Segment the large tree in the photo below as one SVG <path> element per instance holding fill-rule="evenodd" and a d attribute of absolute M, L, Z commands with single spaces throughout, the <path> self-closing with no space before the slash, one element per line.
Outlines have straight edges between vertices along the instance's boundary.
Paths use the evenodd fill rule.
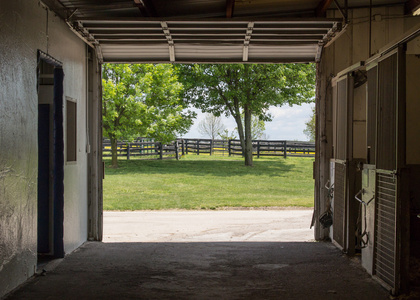
<path fill-rule="evenodd" d="M 245 165 L 252 166 L 252 144 L 251 121 L 252 115 L 256 116 L 263 121 L 270 121 L 271 117 L 267 112 L 271 105 L 280 106 L 286 104 L 291 105 L 312 102 L 314 97 L 315 81 L 315 66 L 311 64 L 196 64 L 192 65 L 183 65 L 179 66 L 182 81 L 184 85 L 184 97 L 189 104 L 218 116 L 224 114 L 235 119 L 245 159 Z"/>
<path fill-rule="evenodd" d="M 176 75 L 173 65 L 166 64 L 154 65 L 148 64 L 138 65 L 116 64 L 103 64 L 103 125 L 104 135 L 111 140 L 112 166 L 117 168 L 117 140 L 129 140 L 139 136 L 149 137 L 166 144 L 175 139 L 177 134 L 182 134 L 187 132 L 192 123 L 193 113 L 189 111 L 184 111 L 180 96 L 183 88 Z"/>
<path fill-rule="evenodd" d="M 265 123 L 262 119 L 261 121 L 258 116 L 252 115 L 251 120 L 251 139 L 254 140 L 261 139 L 265 134 Z M 242 116 L 242 122 L 244 122 L 244 116 Z M 237 128 L 234 129 L 237 131 Z"/>

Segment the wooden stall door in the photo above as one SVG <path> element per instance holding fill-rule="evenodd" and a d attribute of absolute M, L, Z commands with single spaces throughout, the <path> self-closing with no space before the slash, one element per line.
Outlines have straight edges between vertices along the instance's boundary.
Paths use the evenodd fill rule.
<path fill-rule="evenodd" d="M 400 231 L 401 218 L 399 213 L 401 204 L 399 197 L 400 188 L 399 183 L 399 170 L 402 166 L 401 153 L 400 148 L 402 144 L 401 125 L 404 118 L 404 111 L 401 107 L 405 101 L 403 91 L 404 85 L 404 58 L 402 49 L 397 49 L 379 60 L 377 76 L 378 80 L 377 121 L 376 160 L 375 224 L 374 259 L 374 266 L 373 273 L 378 280 L 395 294 L 399 292 L 401 284 L 401 273 L 400 262 L 401 258 Z"/>

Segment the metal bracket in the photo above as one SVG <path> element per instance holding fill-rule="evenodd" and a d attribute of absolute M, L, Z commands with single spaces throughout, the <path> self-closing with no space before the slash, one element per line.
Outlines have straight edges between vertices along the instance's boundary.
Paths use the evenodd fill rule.
<path fill-rule="evenodd" d="M 250 40 L 251 38 L 254 25 L 254 22 L 249 22 L 248 24 L 246 33 L 244 41 L 243 52 L 243 60 L 244 62 L 248 61 L 248 53 Z"/>
<path fill-rule="evenodd" d="M 337 0 L 334 0 L 334 2 L 340 12 L 343 17 L 344 21 L 344 24 L 348 24 L 348 0 L 344 0 L 344 8 L 341 7 Z"/>
<path fill-rule="evenodd" d="M 395 181 L 398 175 L 398 172 L 397 171 L 393 171 L 392 174 L 393 178 L 392 176 L 393 180 L 394 184 L 395 182 Z"/>
<path fill-rule="evenodd" d="M 163 21 L 162 23 L 161 21 L 161 26 L 168 43 L 170 60 L 171 62 L 175 62 L 175 47 L 174 42 L 167 24 L 168 23 Z"/>
<path fill-rule="evenodd" d="M 361 189 L 355 196 L 355 200 L 356 200 L 366 206 L 367 206 L 371 203 L 370 202 L 374 200 L 374 196 L 368 201 L 366 202 L 359 198 L 359 197 L 357 196 L 362 195 L 366 193 L 365 189 Z"/>
<path fill-rule="evenodd" d="M 334 194 L 334 184 L 330 185 L 328 184 L 330 184 L 330 180 L 328 180 L 325 185 L 324 187 L 327 189 L 327 196 L 332 199 Z"/>

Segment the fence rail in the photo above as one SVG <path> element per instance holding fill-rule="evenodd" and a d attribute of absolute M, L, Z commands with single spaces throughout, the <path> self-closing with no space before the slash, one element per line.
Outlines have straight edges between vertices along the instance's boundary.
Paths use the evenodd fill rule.
<path fill-rule="evenodd" d="M 253 155 L 258 157 L 265 156 L 281 156 L 286 157 L 290 156 L 309 157 L 313 157 L 315 154 L 315 144 L 310 142 L 291 141 L 281 140 L 255 140 L 252 144 L 252 149 Z M 229 140 L 230 145 L 228 147 L 229 151 L 229 155 L 242 155 L 242 148 L 239 140 Z"/>
<path fill-rule="evenodd" d="M 177 140 L 170 144 L 163 144 L 159 142 L 149 141 L 121 142 L 117 142 L 117 157 L 126 157 L 128 160 L 133 157 L 147 157 L 151 159 L 179 159 L 181 154 L 179 151 L 180 150 L 179 141 Z M 111 144 L 109 140 L 103 140 L 103 156 L 108 157 L 112 156 L 111 149 Z"/>
<path fill-rule="evenodd" d="M 190 154 L 224 155 L 233 156 L 238 155 L 242 155 L 242 149 L 240 140 L 222 140 L 200 139 L 179 139 L 170 144 L 164 145 L 158 142 L 155 142 L 149 139 L 139 139 L 134 142 L 117 142 L 117 155 L 127 157 L 128 160 L 132 157 L 145 157 L 157 159 L 179 159 L 181 155 Z M 268 156 L 279 156 L 286 157 L 290 156 L 309 157 L 313 157 L 315 153 L 315 144 L 311 142 L 290 141 L 282 140 L 255 140 L 253 143 L 253 155 L 257 157 Z M 103 145 L 103 157 L 111 156 L 111 144 L 109 140 L 104 140 Z"/>

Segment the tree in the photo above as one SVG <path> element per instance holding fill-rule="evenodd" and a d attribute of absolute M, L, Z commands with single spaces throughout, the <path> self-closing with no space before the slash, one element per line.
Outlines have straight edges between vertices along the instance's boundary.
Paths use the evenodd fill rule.
<path fill-rule="evenodd" d="M 226 129 L 220 133 L 219 134 L 220 138 L 224 140 L 228 140 L 237 139 L 237 136 L 235 135 L 235 131 L 232 131 L 230 134 L 228 129 Z"/>
<path fill-rule="evenodd" d="M 251 119 L 251 135 L 253 140 L 259 139 L 263 136 L 265 129 L 265 123 L 262 119 L 261 121 L 257 116 L 252 116 Z"/>
<path fill-rule="evenodd" d="M 303 132 L 307 137 L 310 141 L 315 141 L 315 107 L 313 107 L 312 110 L 312 115 L 309 120 L 305 123 L 306 127 L 303 131 Z"/>
<path fill-rule="evenodd" d="M 251 115 L 257 116 L 261 121 L 270 121 L 271 117 L 267 112 L 270 105 L 280 106 L 286 104 L 291 105 L 312 102 L 314 97 L 315 77 L 315 66 L 311 64 L 284 64 L 280 65 L 268 64 L 204 64 L 196 65 L 179 65 L 180 78 L 184 85 L 184 97 L 187 103 L 218 116 L 222 114 L 233 117 L 236 122 L 245 160 L 245 165 L 252 166 L 252 150 Z M 242 122 L 242 113 L 245 117 Z"/>
<path fill-rule="evenodd" d="M 199 122 L 198 127 L 198 131 L 203 135 L 208 136 L 213 140 L 219 135 L 223 132 L 224 128 L 225 128 L 221 118 L 214 115 L 210 113 L 207 113 L 204 118 L 204 119 Z"/>
<path fill-rule="evenodd" d="M 154 65 L 149 64 L 139 65 L 115 64 L 103 64 L 103 125 L 104 135 L 111 140 L 112 166 L 117 168 L 117 140 L 130 140 L 140 135 L 152 138 L 165 144 L 176 138 L 176 134 L 182 134 L 187 132 L 192 123 L 192 118 L 196 115 L 190 111 L 185 112 L 180 97 L 183 88 L 176 75 L 173 66 L 168 64 Z"/>
<path fill-rule="evenodd" d="M 260 139 L 265 135 L 264 130 L 265 132 L 265 123 L 262 119 L 261 121 L 257 116 L 252 115 L 251 120 L 251 136 L 252 140 Z M 244 123 L 244 116 L 242 116 L 242 120 Z M 236 128 L 235 128 L 236 130 L 238 129 Z"/>

